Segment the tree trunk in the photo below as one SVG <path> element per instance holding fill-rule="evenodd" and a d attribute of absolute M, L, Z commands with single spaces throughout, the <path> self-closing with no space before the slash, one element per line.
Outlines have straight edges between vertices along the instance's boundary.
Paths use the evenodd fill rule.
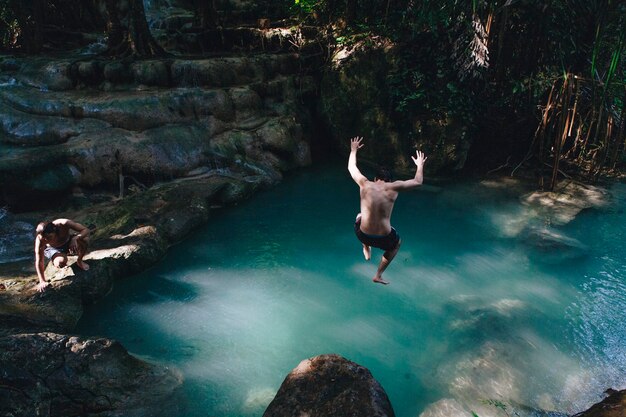
<path fill-rule="evenodd" d="M 218 25 L 218 16 L 217 11 L 216 0 L 197 0 L 197 15 L 198 15 L 201 28 L 205 30 L 210 29 L 215 29 Z"/>
<path fill-rule="evenodd" d="M 165 51 L 157 43 L 152 36 L 149 29 L 145 15 L 143 0 L 128 0 L 128 6 L 125 17 L 121 15 L 119 6 L 122 0 L 106 0 L 106 5 L 108 16 L 107 28 L 108 34 L 108 47 L 105 54 L 117 57 L 126 57 L 130 56 L 143 58 L 148 57 L 162 56 L 166 55 Z"/>

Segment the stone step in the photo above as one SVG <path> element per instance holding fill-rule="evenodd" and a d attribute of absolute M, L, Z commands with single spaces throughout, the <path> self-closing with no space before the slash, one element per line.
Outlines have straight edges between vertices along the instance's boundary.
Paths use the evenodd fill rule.
<path fill-rule="evenodd" d="M 246 56 L 205 58 L 199 59 L 169 58 L 145 60 L 130 62 L 86 57 L 82 60 L 46 57 L 22 59 L 7 57 L 0 60 L 0 73 L 5 80 L 34 87 L 44 91 L 65 91 L 77 89 L 84 90 L 88 88 L 103 91 L 112 91 L 134 85 L 140 85 L 172 88 L 193 86 L 197 87 L 220 88 L 231 87 L 266 81 L 280 75 L 298 74 L 299 66 L 299 55 L 294 53 L 284 54 L 261 54 Z"/>
<path fill-rule="evenodd" d="M 243 27 L 221 28 L 205 30 L 192 27 L 175 31 L 167 31 L 160 33 L 155 33 L 156 40 L 167 50 L 188 54 L 237 53 L 249 53 L 253 52 L 264 53 L 299 52 L 303 45 L 313 43 L 314 39 L 319 36 L 318 29 L 311 27 L 286 28 L 282 27 L 272 28 L 250 27 Z"/>
<path fill-rule="evenodd" d="M 60 92 L 44 91 L 17 85 L 7 86 L 0 89 L 0 143 L 28 146 L 39 146 L 63 143 L 71 137 L 87 132 L 114 127 L 132 131 L 141 131 L 169 124 L 204 123 L 227 125 L 237 127 L 239 121 L 283 114 L 293 106 L 288 105 L 295 100 L 301 84 L 294 76 L 279 76 L 267 82 L 259 82 L 246 86 L 217 89 L 207 89 L 199 87 L 181 87 L 173 89 L 148 88 L 108 93 L 75 91 Z"/>

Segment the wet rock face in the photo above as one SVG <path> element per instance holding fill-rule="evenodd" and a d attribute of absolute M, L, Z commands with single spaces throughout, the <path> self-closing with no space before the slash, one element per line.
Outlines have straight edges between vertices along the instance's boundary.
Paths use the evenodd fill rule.
<path fill-rule="evenodd" d="M 107 339 L 89 339 L 49 333 L 39 333 L 9 336 L 0 339 L 0 414 L 8 416 L 79 416 L 102 415 L 150 416 L 159 415 L 161 408 L 181 382 L 180 376 L 166 368 L 152 365 L 134 358 L 118 342 Z"/>
<path fill-rule="evenodd" d="M 147 185 L 183 177 L 197 167 L 238 168 L 253 175 L 264 175 L 269 179 L 280 178 L 282 172 L 310 164 L 310 139 L 302 127 L 303 120 L 308 120 L 307 110 L 301 105 L 302 83 L 298 74 L 298 56 L 293 54 L 188 60 L 173 59 L 140 61 L 129 63 L 96 59 L 75 62 L 64 60 L 45 60 L 37 58 L 0 59 L 0 81 L 7 80 L 0 88 L 0 204 L 23 210 L 38 208 L 37 203 L 53 196 L 64 196 L 77 187 L 116 187 L 121 176 L 130 176 Z"/>
<path fill-rule="evenodd" d="M 384 390 L 367 369 L 338 355 L 331 354 L 318 356 L 303 361 L 286 377 L 277 394 L 264 413 L 262 417 L 291 417 L 310 416 L 323 417 L 327 416 L 360 417 L 391 417 L 395 415 L 392 407 Z"/>

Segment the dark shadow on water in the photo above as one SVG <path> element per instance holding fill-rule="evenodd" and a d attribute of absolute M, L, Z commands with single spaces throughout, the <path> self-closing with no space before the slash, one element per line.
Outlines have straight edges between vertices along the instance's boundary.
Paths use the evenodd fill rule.
<path fill-rule="evenodd" d="M 141 280 L 144 282 L 145 292 L 140 291 L 136 291 L 137 293 L 133 299 L 135 303 L 145 304 L 175 301 L 190 301 L 194 299 L 199 295 L 193 284 L 184 282 L 171 280 L 166 277 L 157 275 Z"/>
<path fill-rule="evenodd" d="M 146 317 L 139 315 L 138 311 L 147 306 L 156 306 L 171 303 L 186 303 L 196 298 L 198 293 L 193 284 L 171 280 L 164 276 L 144 274 L 144 275 L 117 282 L 116 287 L 108 297 L 96 304 L 86 307 L 83 316 L 77 325 L 76 333 L 91 337 L 106 337 L 123 341 L 128 351 L 141 355 L 146 355 L 157 360 L 175 361 L 180 357 L 192 356 L 199 348 L 164 331 Z"/>

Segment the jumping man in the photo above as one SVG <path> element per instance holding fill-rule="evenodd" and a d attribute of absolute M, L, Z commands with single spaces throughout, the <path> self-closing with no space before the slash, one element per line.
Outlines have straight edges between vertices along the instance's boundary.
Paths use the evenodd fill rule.
<path fill-rule="evenodd" d="M 401 243 L 400 236 L 391 225 L 390 218 L 399 191 L 409 190 L 420 186 L 423 182 L 423 167 L 427 158 L 421 151 L 416 151 L 416 157 L 411 157 L 417 167 L 414 179 L 392 182 L 390 172 L 382 167 L 373 181 L 369 181 L 357 168 L 357 151 L 364 146 L 362 137 L 354 137 L 351 141 L 351 151 L 348 163 L 348 169 L 353 179 L 360 188 L 360 212 L 357 216 L 354 228 L 357 236 L 363 245 L 363 253 L 366 260 L 371 260 L 371 247 L 379 248 L 385 251 L 373 280 L 375 283 L 390 284 L 381 277 L 383 273 L 398 252 Z"/>

